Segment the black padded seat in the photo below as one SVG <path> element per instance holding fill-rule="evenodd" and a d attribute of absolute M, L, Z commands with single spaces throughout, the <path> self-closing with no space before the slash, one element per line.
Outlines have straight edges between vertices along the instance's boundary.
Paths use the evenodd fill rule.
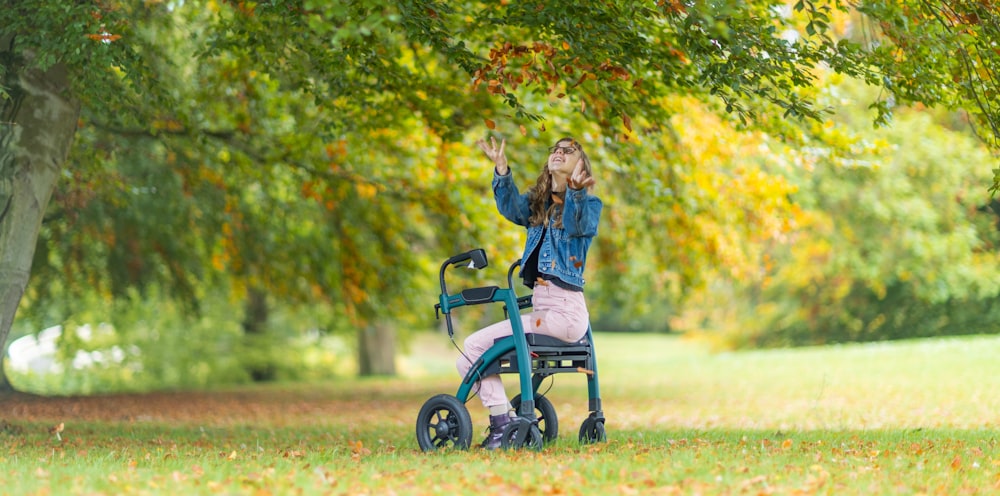
<path fill-rule="evenodd" d="M 545 375 L 561 373 L 579 372 L 592 369 L 590 360 L 592 356 L 590 342 L 585 338 L 578 342 L 568 343 L 557 338 L 542 334 L 528 333 L 526 339 L 531 357 L 531 369 L 533 373 Z M 492 373 L 513 373 L 519 371 L 516 355 L 516 351 L 513 349 L 488 367 L 484 374 L 488 375 Z M 513 340 L 513 335 L 495 339 L 495 345 L 506 340 Z"/>
<path fill-rule="evenodd" d="M 529 345 L 536 346 L 559 347 L 567 347 L 583 345 L 588 346 L 586 338 L 574 343 L 567 342 L 557 338 L 543 334 L 531 333 L 526 333 L 526 340 Z"/>

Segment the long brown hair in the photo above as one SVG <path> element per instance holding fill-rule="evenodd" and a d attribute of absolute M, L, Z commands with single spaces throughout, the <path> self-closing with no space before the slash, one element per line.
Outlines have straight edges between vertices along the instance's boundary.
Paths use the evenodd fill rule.
<path fill-rule="evenodd" d="M 561 199 L 557 201 L 553 199 L 552 184 L 552 175 L 548 169 L 547 161 L 529 194 L 530 201 L 529 205 L 530 209 L 529 223 L 531 226 L 548 225 L 549 220 L 553 219 L 552 227 L 563 228 L 562 217 L 563 207 Z M 556 146 L 567 142 L 577 149 L 581 155 L 580 159 L 584 164 L 584 169 L 588 175 L 593 175 L 590 161 L 579 142 L 572 137 L 564 137 L 556 142 Z"/>

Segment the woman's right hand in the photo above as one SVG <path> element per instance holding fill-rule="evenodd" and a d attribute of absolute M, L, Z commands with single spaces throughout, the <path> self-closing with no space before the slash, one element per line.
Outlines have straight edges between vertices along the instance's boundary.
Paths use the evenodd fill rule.
<path fill-rule="evenodd" d="M 502 139 L 498 148 L 495 137 L 490 137 L 490 141 L 488 144 L 485 139 L 481 139 L 476 142 L 479 147 L 490 160 L 492 160 L 496 168 L 496 172 L 500 175 L 506 175 L 508 172 L 508 165 L 505 153 L 505 139 Z"/>

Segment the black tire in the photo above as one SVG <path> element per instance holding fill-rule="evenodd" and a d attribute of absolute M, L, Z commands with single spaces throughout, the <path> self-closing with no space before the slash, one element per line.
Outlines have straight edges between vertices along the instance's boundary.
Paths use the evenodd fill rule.
<path fill-rule="evenodd" d="M 534 398 L 535 414 L 538 421 L 538 427 L 543 437 L 544 442 L 548 443 L 556 440 L 558 436 L 558 418 L 554 407 L 550 401 L 544 396 L 535 394 Z M 520 414 L 521 398 L 520 393 L 511 400 L 515 413 Z"/>
<path fill-rule="evenodd" d="M 583 421 L 579 433 L 579 442 L 582 444 L 594 444 L 600 442 L 606 442 L 607 438 L 603 419 L 597 419 L 593 417 L 589 417 Z"/>
<path fill-rule="evenodd" d="M 501 438 L 501 447 L 505 449 L 519 449 L 526 448 L 540 451 L 544 446 L 544 441 L 541 432 L 536 424 L 523 419 L 514 419 L 512 424 L 506 430 Z M 523 441 L 518 442 L 519 432 L 523 429 L 529 429 Z"/>
<path fill-rule="evenodd" d="M 424 451 L 431 451 L 443 448 L 467 449 L 471 446 L 472 434 L 472 423 L 470 415 L 465 405 L 455 397 L 447 394 L 441 394 L 431 398 L 425 402 L 420 411 L 416 423 L 416 435 L 419 446 Z"/>

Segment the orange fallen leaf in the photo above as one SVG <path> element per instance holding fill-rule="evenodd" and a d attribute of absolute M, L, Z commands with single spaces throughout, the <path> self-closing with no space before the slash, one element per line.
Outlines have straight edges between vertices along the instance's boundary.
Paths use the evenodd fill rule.
<path fill-rule="evenodd" d="M 61 422 L 54 426 L 49 429 L 49 433 L 55 435 L 56 439 L 62 441 L 60 433 L 64 430 L 64 424 L 65 423 Z"/>
<path fill-rule="evenodd" d="M 492 130 L 495 129 L 496 125 L 494 121 L 490 119 L 484 119 L 485 124 L 487 128 Z"/>
<path fill-rule="evenodd" d="M 356 459 L 360 458 L 360 456 L 372 454 L 369 449 L 365 448 L 362 441 L 358 440 L 350 443 L 352 452 L 352 457 Z"/>

